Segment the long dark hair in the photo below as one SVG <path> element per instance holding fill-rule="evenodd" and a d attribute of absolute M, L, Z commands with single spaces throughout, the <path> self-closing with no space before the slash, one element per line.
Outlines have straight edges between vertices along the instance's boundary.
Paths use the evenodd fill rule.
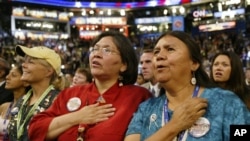
<path fill-rule="evenodd" d="M 231 67 L 231 72 L 229 78 L 225 83 L 225 85 L 223 85 L 223 89 L 226 89 L 232 91 L 236 94 L 245 102 L 247 94 L 248 95 L 249 91 L 245 81 L 245 74 L 244 72 L 242 63 L 239 56 L 235 53 L 230 51 L 223 51 L 218 53 L 212 58 L 211 63 L 210 72 L 210 76 L 211 80 L 217 84 L 219 83 L 215 81 L 213 75 L 213 65 L 216 58 L 221 55 L 224 55 L 228 57 L 230 61 Z"/>
<path fill-rule="evenodd" d="M 190 57 L 193 61 L 198 63 L 199 64 L 199 68 L 195 71 L 195 76 L 197 81 L 197 85 L 205 87 L 215 87 L 215 84 L 211 81 L 209 77 L 205 71 L 202 65 L 203 57 L 202 57 L 199 45 L 198 45 L 191 35 L 182 31 L 170 31 L 163 33 L 156 41 L 156 43 L 162 38 L 166 36 L 172 36 L 177 38 L 183 42 L 187 47 L 190 55 Z"/>

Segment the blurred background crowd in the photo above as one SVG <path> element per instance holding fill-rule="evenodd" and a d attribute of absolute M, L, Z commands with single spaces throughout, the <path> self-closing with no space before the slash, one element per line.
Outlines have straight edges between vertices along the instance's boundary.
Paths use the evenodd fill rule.
<path fill-rule="evenodd" d="M 135 1 L 131 0 L 119 1 L 84 1 L 78 0 L 38 1 L 32 0 L 28 2 L 23 0 L 0 0 L 0 9 L 0 18 L 0 57 L 4 58 L 12 64 L 17 63 L 19 59 L 14 52 L 14 47 L 19 44 L 30 47 L 35 46 L 46 46 L 55 50 L 59 53 L 62 59 L 62 71 L 65 73 L 74 73 L 78 67 L 88 67 L 88 52 L 92 39 L 102 31 L 115 30 L 122 32 L 131 40 L 139 57 L 143 49 L 148 48 L 152 48 L 156 39 L 162 32 L 170 30 L 182 30 L 192 35 L 200 46 L 204 57 L 204 66 L 208 67 L 213 56 L 217 52 L 223 50 L 231 50 L 237 53 L 241 58 L 245 69 L 250 63 L 250 44 L 249 35 L 250 25 L 248 21 L 250 20 L 249 2 L 246 0 L 181 0 L 177 1 L 161 0 L 145 0 Z"/>

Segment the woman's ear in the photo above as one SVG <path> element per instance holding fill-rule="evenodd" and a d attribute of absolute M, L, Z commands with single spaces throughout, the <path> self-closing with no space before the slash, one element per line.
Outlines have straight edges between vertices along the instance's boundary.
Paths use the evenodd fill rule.
<path fill-rule="evenodd" d="M 53 75 L 54 71 L 54 69 L 49 67 L 47 70 L 48 70 L 47 73 L 48 71 L 47 76 L 49 76 Z"/>
<path fill-rule="evenodd" d="M 191 66 L 191 70 L 194 71 L 196 71 L 200 66 L 200 64 L 198 62 L 194 61 L 193 62 Z"/>
<path fill-rule="evenodd" d="M 127 64 L 122 64 L 121 69 L 120 67 L 120 72 L 123 72 L 127 70 Z"/>

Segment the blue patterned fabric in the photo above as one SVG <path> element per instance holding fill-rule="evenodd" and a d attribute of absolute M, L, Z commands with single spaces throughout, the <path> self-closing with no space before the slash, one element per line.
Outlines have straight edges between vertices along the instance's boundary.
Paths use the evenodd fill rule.
<path fill-rule="evenodd" d="M 201 137 L 194 137 L 188 133 L 187 141 L 229 141 L 230 133 L 230 124 L 236 124 L 240 125 L 245 124 L 250 124 L 250 113 L 246 107 L 243 103 L 238 97 L 238 96 L 231 92 L 232 91 L 223 90 L 219 88 L 212 88 L 208 89 L 205 89 L 200 97 L 206 98 L 208 101 L 208 107 L 204 117 L 208 119 L 210 123 L 210 129 L 208 133 Z M 166 95 L 162 95 L 157 98 L 152 98 L 140 104 L 139 110 L 135 113 L 133 118 L 128 128 L 126 135 L 133 134 L 141 134 L 141 140 L 143 141 L 161 128 L 162 120 L 163 107 L 165 99 L 166 99 Z M 149 119 L 152 115 L 156 116 L 155 120 L 153 121 Z M 173 111 L 168 110 L 170 117 L 172 117 Z"/>

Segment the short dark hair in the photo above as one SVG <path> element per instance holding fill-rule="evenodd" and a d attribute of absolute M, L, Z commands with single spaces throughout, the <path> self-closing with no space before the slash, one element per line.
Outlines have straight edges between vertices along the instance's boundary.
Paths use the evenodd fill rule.
<path fill-rule="evenodd" d="M 250 70 L 250 67 L 247 67 L 246 70 Z"/>
<path fill-rule="evenodd" d="M 143 49 L 142 53 L 153 53 L 153 48 L 146 48 L 144 49 Z"/>
<path fill-rule="evenodd" d="M 120 74 L 123 78 L 122 82 L 123 82 L 124 85 L 129 84 L 133 84 L 136 82 L 138 69 L 138 61 L 135 50 L 134 49 L 132 44 L 128 38 L 123 34 L 117 31 L 106 31 L 104 32 L 103 32 L 98 36 L 94 39 L 91 45 L 94 46 L 98 41 L 107 36 L 112 37 L 113 41 L 117 48 L 121 56 L 122 62 L 127 65 L 127 69 L 123 72 L 120 73 Z"/>
<path fill-rule="evenodd" d="M 75 72 L 80 73 L 86 76 L 87 83 L 88 81 L 89 83 L 92 82 L 92 76 L 90 72 L 87 68 L 80 67 L 75 70 L 77 71 Z"/>

